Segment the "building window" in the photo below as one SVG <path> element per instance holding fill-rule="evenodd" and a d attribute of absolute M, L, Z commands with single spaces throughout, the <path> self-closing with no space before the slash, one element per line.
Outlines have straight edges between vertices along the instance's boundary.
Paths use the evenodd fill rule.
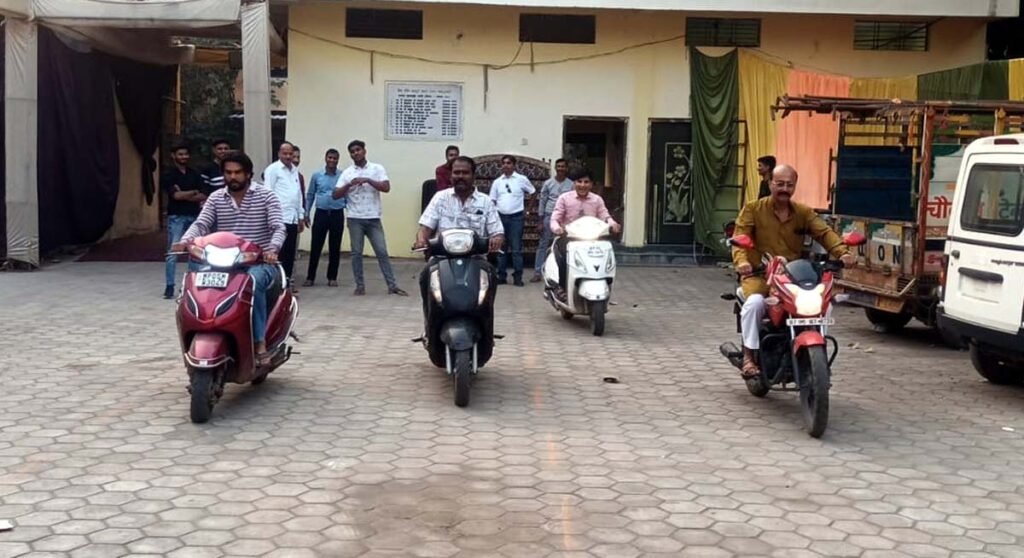
<path fill-rule="evenodd" d="M 596 40 L 596 30 L 595 17 L 591 15 L 539 14 L 520 14 L 519 37 L 520 42 L 584 44 L 594 44 Z"/>
<path fill-rule="evenodd" d="M 371 38 L 394 39 L 421 40 L 423 33 L 423 12 L 418 10 L 380 9 L 346 8 L 346 37 L 353 38 Z"/>
<path fill-rule="evenodd" d="M 760 47 L 760 38 L 761 22 L 757 19 L 739 19 L 699 18 L 691 17 L 686 19 L 686 45 L 691 46 L 750 47 Z"/>
<path fill-rule="evenodd" d="M 930 23 L 918 22 L 874 21 L 856 21 L 854 25 L 854 50 L 912 51 L 923 52 L 928 50 L 928 43 Z"/>

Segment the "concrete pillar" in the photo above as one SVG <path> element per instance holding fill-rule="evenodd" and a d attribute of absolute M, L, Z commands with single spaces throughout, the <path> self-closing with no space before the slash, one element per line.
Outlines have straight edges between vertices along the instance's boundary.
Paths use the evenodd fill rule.
<path fill-rule="evenodd" d="M 260 0 L 243 3 L 241 13 L 244 117 L 244 145 L 246 153 L 253 159 L 256 178 L 270 164 L 272 151 L 271 138 L 270 46 L 269 41 L 271 24 L 269 14 L 269 2 Z"/>

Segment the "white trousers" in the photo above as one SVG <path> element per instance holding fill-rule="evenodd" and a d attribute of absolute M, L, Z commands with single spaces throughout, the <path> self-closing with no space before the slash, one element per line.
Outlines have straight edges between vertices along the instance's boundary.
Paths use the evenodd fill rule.
<path fill-rule="evenodd" d="M 766 310 L 765 297 L 760 294 L 753 294 L 748 297 L 741 308 L 740 317 L 742 337 L 744 348 L 754 350 L 758 350 L 760 346 L 759 330 Z"/>

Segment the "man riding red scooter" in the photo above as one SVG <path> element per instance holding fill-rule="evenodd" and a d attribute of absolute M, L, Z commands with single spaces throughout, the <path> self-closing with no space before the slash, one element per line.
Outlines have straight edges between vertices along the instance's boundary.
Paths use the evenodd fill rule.
<path fill-rule="evenodd" d="M 187 274 L 177 313 L 177 318 L 186 367 L 189 371 L 192 400 L 191 418 L 195 422 L 207 422 L 225 382 L 260 384 L 271 371 L 289 359 L 290 349 L 285 343 L 297 314 L 297 303 L 292 296 L 277 260 L 277 253 L 284 241 L 285 231 L 280 204 L 272 191 L 252 182 L 253 164 L 246 154 L 234 153 L 224 158 L 222 165 L 226 187 L 211 194 L 199 216 L 172 251 L 181 252 L 187 248 L 191 259 L 200 263 L 199 270 Z"/>

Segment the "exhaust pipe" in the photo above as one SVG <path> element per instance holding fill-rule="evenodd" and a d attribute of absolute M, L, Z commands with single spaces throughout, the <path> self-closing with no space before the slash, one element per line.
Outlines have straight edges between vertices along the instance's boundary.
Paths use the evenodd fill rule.
<path fill-rule="evenodd" d="M 733 366 L 741 370 L 743 366 L 743 353 L 735 344 L 731 342 L 720 344 L 720 352 Z"/>

